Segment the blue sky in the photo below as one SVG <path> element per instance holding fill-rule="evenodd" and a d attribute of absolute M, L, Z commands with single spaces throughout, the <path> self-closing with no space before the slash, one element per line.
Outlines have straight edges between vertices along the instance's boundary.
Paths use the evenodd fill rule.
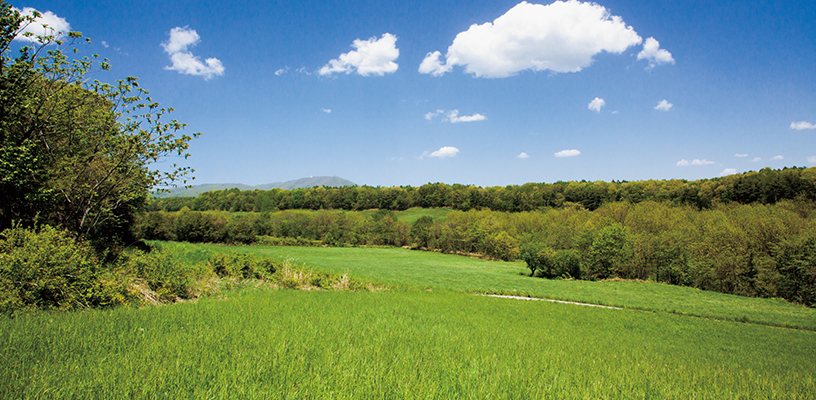
<path fill-rule="evenodd" d="M 188 164 L 197 170 L 195 183 L 265 183 L 332 174 L 369 186 L 421 185 L 432 181 L 490 186 L 566 180 L 700 179 L 767 167 L 816 166 L 816 1 L 631 1 L 529 3 L 501 0 L 458 2 L 418 1 L 261 2 L 238 1 L 11 1 L 13 7 L 38 9 L 55 25 L 82 32 L 93 44 L 79 47 L 84 55 L 97 53 L 111 60 L 112 70 L 92 77 L 105 81 L 135 75 L 156 101 L 176 109 L 174 117 L 203 135 L 193 141 Z"/>

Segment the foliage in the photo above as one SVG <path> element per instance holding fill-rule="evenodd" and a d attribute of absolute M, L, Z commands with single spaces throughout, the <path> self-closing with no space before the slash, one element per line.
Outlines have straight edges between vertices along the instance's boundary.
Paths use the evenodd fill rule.
<path fill-rule="evenodd" d="M 402 212 L 287 211 L 235 214 L 186 210 L 176 213 L 154 212 L 145 214 L 136 226 L 146 239 L 167 239 L 236 243 L 236 236 L 229 227 L 243 226 L 245 237 L 253 236 L 256 243 L 281 246 L 312 246 L 411 245 L 448 253 L 479 255 L 485 258 L 527 261 L 531 275 L 548 278 L 597 279 L 617 278 L 654 281 L 746 296 L 779 297 L 813 306 L 813 292 L 816 288 L 813 277 L 814 259 L 810 257 L 816 222 L 803 204 L 792 208 L 788 202 L 772 205 L 720 204 L 706 210 L 649 201 L 634 204 L 625 202 L 605 204 L 591 212 L 580 207 L 511 213 L 483 210 L 453 211 L 438 219 L 417 217 L 411 227 L 397 216 Z M 220 222 L 203 224 L 192 230 L 179 230 L 181 215 L 190 220 Z"/>
<path fill-rule="evenodd" d="M 75 242 L 68 232 L 45 226 L 38 231 L 19 227 L 4 230 L 0 235 L 0 313 L 9 313 L 21 309 L 74 309 L 100 306 L 104 307 L 128 303 L 127 289 L 112 273 L 103 268 L 92 250 L 81 242 Z"/>
<path fill-rule="evenodd" d="M 392 187 L 323 187 L 287 190 L 280 189 L 244 191 L 234 189 L 205 192 L 196 197 L 151 199 L 149 210 L 178 211 L 184 206 L 197 211 L 216 210 L 238 212 L 267 212 L 292 209 L 365 211 L 372 209 L 405 210 L 413 207 L 430 208 L 442 207 L 465 211 L 487 209 L 506 212 L 534 211 L 549 208 L 561 209 L 578 207 L 592 211 L 614 203 L 666 202 L 676 206 L 688 206 L 699 210 L 712 208 L 721 204 L 768 204 L 787 203 L 788 207 L 809 213 L 816 201 L 816 168 L 788 167 L 776 170 L 769 168 L 721 177 L 691 181 L 675 180 L 616 181 L 533 183 L 500 187 L 480 187 L 472 185 L 430 183 L 417 187 L 408 186 Z"/>
<path fill-rule="evenodd" d="M 198 134 L 175 136 L 185 125 L 174 120 L 165 121 L 172 109 L 162 108 L 148 96 L 148 92 L 140 87 L 136 78 L 129 77 L 110 84 L 88 80 L 93 71 L 110 69 L 107 60 L 98 61 L 98 56 L 70 59 L 67 53 L 77 53 L 83 35 L 77 32 L 65 33 L 66 42 L 58 32 L 37 37 L 35 45 L 19 47 L 16 58 L 12 56 L 12 39 L 39 15 L 22 16 L 6 2 L 0 2 L 0 52 L 0 149 L 0 229 L 9 228 L 14 220 L 31 227 L 35 221 L 68 229 L 75 239 L 88 240 L 100 251 L 128 243 L 131 239 L 129 229 L 135 215 L 144 205 L 150 190 L 156 186 L 171 185 L 183 179 L 192 170 L 174 165 L 162 171 L 154 168 L 154 164 L 167 155 L 187 156 L 188 141 Z"/>
<path fill-rule="evenodd" d="M 271 260 L 267 259 L 256 259 L 246 254 L 233 253 L 212 254 L 208 262 L 218 277 L 237 277 L 247 279 L 259 279 L 266 278 L 275 273 L 277 268 Z"/>

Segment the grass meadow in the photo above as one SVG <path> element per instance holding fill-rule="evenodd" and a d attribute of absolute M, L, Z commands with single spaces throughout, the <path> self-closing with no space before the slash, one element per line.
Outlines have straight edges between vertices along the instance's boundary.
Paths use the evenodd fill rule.
<path fill-rule="evenodd" d="M 288 290 L 247 283 L 216 295 L 174 305 L 65 313 L 45 312 L 0 319 L 0 398 L 41 399 L 88 398 L 300 399 L 304 398 L 541 399 L 549 398 L 626 399 L 667 398 L 750 399 L 763 398 L 796 399 L 816 398 L 816 318 L 813 310 L 779 301 L 736 297 L 650 283 L 553 281 L 523 277 L 524 264 L 495 262 L 404 249 L 342 248 L 231 247 L 164 243 L 166 251 L 185 251 L 192 263 L 218 251 L 236 251 L 297 260 L 319 271 L 348 274 L 357 279 L 389 285 L 389 290 L 374 292 Z M 472 294 L 480 292 L 508 293 L 623 306 L 618 310 L 555 303 L 491 298 Z"/>

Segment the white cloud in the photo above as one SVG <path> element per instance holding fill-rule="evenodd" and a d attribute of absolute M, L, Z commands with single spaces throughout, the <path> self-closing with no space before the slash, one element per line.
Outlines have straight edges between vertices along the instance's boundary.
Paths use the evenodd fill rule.
<path fill-rule="evenodd" d="M 643 50 L 637 54 L 637 60 L 645 59 L 649 61 L 648 69 L 654 68 L 656 66 L 662 64 L 673 64 L 676 62 L 668 51 L 659 48 L 659 42 L 652 37 L 646 39 L 643 45 Z"/>
<path fill-rule="evenodd" d="M 816 129 L 816 124 L 813 124 L 805 121 L 802 121 L 798 122 L 792 122 L 790 126 L 791 129 L 799 130 L 803 130 L 807 129 L 811 130 Z"/>
<path fill-rule="evenodd" d="M 443 65 L 440 59 L 441 55 L 440 51 L 433 51 L 435 52 L 428 53 L 421 63 L 418 70 L 421 73 L 426 74 L 430 74 L 433 76 L 440 76 L 449 71 L 452 70 L 453 65 Z"/>
<path fill-rule="evenodd" d="M 105 41 L 102 41 L 101 43 L 103 47 L 108 48 L 109 48 L 109 44 Z"/>
<path fill-rule="evenodd" d="M 606 104 L 604 100 L 600 98 L 596 97 L 595 99 L 591 101 L 588 105 L 588 109 L 591 110 L 595 111 L 599 113 L 602 107 Z"/>
<path fill-rule="evenodd" d="M 424 118 L 429 121 L 433 119 L 435 117 L 444 113 L 444 110 L 440 109 L 439 109 L 434 112 L 429 112 L 425 114 Z"/>
<path fill-rule="evenodd" d="M 285 67 L 287 68 L 282 68 L 275 71 L 274 74 L 277 76 L 283 75 L 289 71 L 289 67 Z"/>
<path fill-rule="evenodd" d="M 772 156 L 771 160 L 782 160 L 785 158 L 781 155 L 777 155 L 773 157 Z"/>
<path fill-rule="evenodd" d="M 438 150 L 433 152 L 429 154 L 425 153 L 430 157 L 445 158 L 450 157 L 454 157 L 459 153 L 459 149 L 455 147 L 448 146 L 444 146 Z"/>
<path fill-rule="evenodd" d="M 653 107 L 657 110 L 664 111 L 668 111 L 674 106 L 666 100 L 664 99 L 655 107 Z"/>
<path fill-rule="evenodd" d="M 478 113 L 468 116 L 459 116 L 459 110 L 450 110 L 447 114 L 442 121 L 446 121 L 451 123 L 468 122 L 472 122 L 485 120 L 488 118 L 483 115 Z M 424 115 L 424 118 L 429 121 L 438 116 L 445 113 L 445 110 L 439 109 L 434 112 L 429 112 Z"/>
<path fill-rule="evenodd" d="M 628 48 L 641 43 L 642 39 L 631 26 L 626 26 L 621 17 L 611 15 L 607 9 L 597 4 L 573 1 L 557 1 L 548 5 L 531 4 L 523 1 L 492 22 L 471 25 L 468 30 L 459 33 L 446 51 L 444 65 L 441 59 L 442 55 L 440 51 L 429 52 L 419 67 L 419 72 L 439 76 L 450 71 L 455 65 L 463 66 L 466 72 L 478 77 L 498 78 L 512 76 L 524 70 L 562 72 L 578 72 L 590 65 L 595 55 L 602 52 L 620 54 Z"/>
<path fill-rule="evenodd" d="M 517 158 L 524 159 L 531 157 L 526 153 L 524 152 L 521 152 L 517 157 Z"/>
<path fill-rule="evenodd" d="M 202 76 L 207 80 L 215 76 L 219 76 L 223 75 L 225 69 L 220 61 L 216 58 L 208 58 L 202 63 L 200 59 L 189 51 L 188 48 L 196 45 L 200 41 L 200 37 L 195 30 L 184 27 L 176 27 L 171 30 L 169 40 L 161 45 L 164 47 L 165 52 L 169 54 L 173 65 L 164 67 L 167 70 L 174 70 L 184 74 L 198 76 Z"/>
<path fill-rule="evenodd" d="M 732 175 L 737 173 L 736 169 L 732 168 L 725 168 L 720 174 L 720 176 Z"/>
<path fill-rule="evenodd" d="M 311 71 L 310 73 L 306 68 L 307 67 L 301 67 L 296 70 L 297 73 L 299 73 L 307 75 L 311 75 Z"/>
<path fill-rule="evenodd" d="M 563 158 L 564 157 L 572 157 L 580 155 L 581 153 L 580 151 L 575 149 L 570 149 L 572 150 L 564 150 L 554 153 L 555 157 Z"/>
<path fill-rule="evenodd" d="M 815 164 L 816 164 L 816 156 L 810 156 L 807 158 L 808 162 L 808 163 Z"/>
<path fill-rule="evenodd" d="M 713 161 L 709 161 L 705 159 L 694 159 L 691 161 L 685 160 L 687 159 L 682 159 L 675 164 L 678 166 L 687 166 L 692 165 L 697 166 L 714 164 L 714 162 Z"/>
<path fill-rule="evenodd" d="M 333 111 L 330 109 L 322 108 L 321 111 L 323 111 L 325 113 L 329 114 Z"/>
<path fill-rule="evenodd" d="M 446 120 L 452 123 L 467 122 L 481 121 L 487 119 L 487 117 L 483 115 L 477 113 L 469 116 L 464 116 L 458 117 L 459 110 L 452 110 L 447 114 Z"/>
<path fill-rule="evenodd" d="M 318 70 L 319 75 L 330 75 L 336 72 L 343 72 L 349 74 L 355 71 L 361 76 L 376 75 L 381 76 L 387 73 L 394 73 L 398 68 L 398 64 L 393 61 L 399 57 L 399 51 L 395 45 L 397 37 L 389 33 L 385 33 L 379 40 L 375 37 L 365 40 L 357 39 L 353 41 L 352 45 L 356 50 L 341 54 L 337 59 L 330 60 L 329 63 Z"/>
<path fill-rule="evenodd" d="M 752 162 L 758 162 L 762 160 L 760 157 L 754 157 L 756 158 L 752 159 Z"/>
<path fill-rule="evenodd" d="M 734 157 L 743 158 L 748 156 L 748 154 L 735 154 Z"/>
<path fill-rule="evenodd" d="M 39 43 L 37 36 L 53 36 L 58 39 L 62 37 L 61 33 L 66 33 L 70 31 L 70 24 L 63 18 L 59 17 L 51 11 L 47 11 L 43 13 L 31 23 L 24 26 L 22 30 L 14 37 L 14 40 L 25 41 L 35 43 Z M 29 7 L 25 7 L 21 10 L 14 9 L 20 12 L 21 16 L 31 15 L 36 9 Z M 25 34 L 30 32 L 30 36 Z"/>

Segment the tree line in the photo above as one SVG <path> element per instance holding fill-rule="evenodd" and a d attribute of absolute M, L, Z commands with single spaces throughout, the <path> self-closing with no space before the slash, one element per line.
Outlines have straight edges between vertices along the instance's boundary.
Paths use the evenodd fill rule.
<path fill-rule="evenodd" d="M 545 278 L 598 279 L 614 278 L 648 280 L 746 296 L 779 297 L 810 306 L 816 306 L 816 210 L 813 204 L 800 201 L 782 200 L 773 205 L 718 204 L 703 210 L 690 206 L 675 206 L 667 202 L 643 201 L 639 203 L 619 202 L 605 204 L 593 211 L 578 206 L 512 213 L 486 210 L 452 211 L 443 218 L 421 217 L 412 223 L 399 220 L 392 210 L 380 210 L 372 214 L 331 210 L 313 211 L 294 210 L 260 213 L 233 213 L 213 211 L 150 212 L 137 219 L 137 234 L 146 239 L 204 242 L 342 246 L 380 245 L 401 246 L 452 253 L 478 255 L 493 259 L 526 261 L 532 275 Z"/>
<path fill-rule="evenodd" d="M 149 202 L 148 211 L 178 211 L 185 207 L 195 211 L 263 212 L 294 209 L 325 210 L 350 210 L 385 209 L 397 211 L 415 207 L 427 208 L 443 207 L 466 211 L 487 209 L 508 212 L 532 211 L 547 208 L 558 208 L 578 204 L 591 211 L 609 203 L 622 202 L 637 203 L 645 201 L 669 202 L 674 205 L 690 206 L 699 209 L 708 209 L 717 204 L 735 203 L 742 204 L 774 204 L 782 200 L 816 201 L 816 168 L 793 167 L 781 169 L 765 169 L 715 178 L 690 181 L 676 180 L 615 181 L 536 183 L 485 188 L 471 185 L 431 183 L 416 187 L 409 186 L 389 187 L 321 187 L 287 190 L 280 189 L 245 191 L 234 189 L 206 192 L 194 198 L 154 198 Z"/>

